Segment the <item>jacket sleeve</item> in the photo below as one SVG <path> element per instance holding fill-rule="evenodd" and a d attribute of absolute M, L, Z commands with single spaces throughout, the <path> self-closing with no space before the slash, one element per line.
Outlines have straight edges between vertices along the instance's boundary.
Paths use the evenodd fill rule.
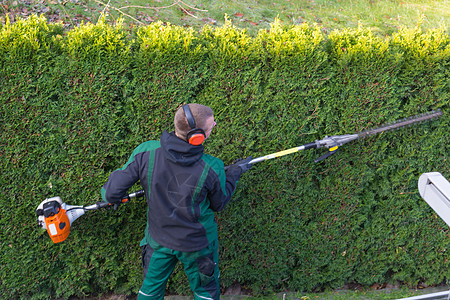
<path fill-rule="evenodd" d="M 209 188 L 208 197 L 210 201 L 210 205 L 213 211 L 219 211 L 223 209 L 228 203 L 231 199 L 236 188 L 236 186 L 242 173 L 241 168 L 235 169 L 230 168 L 226 173 L 223 167 L 219 169 L 215 168 L 211 169 L 212 177 L 211 184 Z"/>
<path fill-rule="evenodd" d="M 110 203 L 120 203 L 122 199 L 126 196 L 127 190 L 133 186 L 139 179 L 139 168 L 138 163 L 134 160 L 134 156 L 132 156 L 127 163 L 122 168 L 115 171 L 111 173 L 107 181 L 103 186 L 101 192 L 103 200 Z"/>

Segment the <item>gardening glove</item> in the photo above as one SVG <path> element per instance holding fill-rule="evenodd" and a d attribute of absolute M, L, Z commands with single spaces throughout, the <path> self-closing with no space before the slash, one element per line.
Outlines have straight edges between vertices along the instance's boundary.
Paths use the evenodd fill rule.
<path fill-rule="evenodd" d="M 235 161 L 235 165 L 236 164 L 242 169 L 242 173 L 244 173 L 249 170 L 252 166 L 253 165 L 248 163 L 252 160 L 252 156 L 248 156 L 250 157 L 243 159 L 242 158 Z"/>
<path fill-rule="evenodd" d="M 248 158 L 242 159 L 243 158 L 234 161 L 232 165 L 226 167 L 226 174 L 235 177 L 239 178 L 242 174 L 250 169 L 252 165 L 248 163 L 252 160 L 252 156 L 246 157 Z"/>

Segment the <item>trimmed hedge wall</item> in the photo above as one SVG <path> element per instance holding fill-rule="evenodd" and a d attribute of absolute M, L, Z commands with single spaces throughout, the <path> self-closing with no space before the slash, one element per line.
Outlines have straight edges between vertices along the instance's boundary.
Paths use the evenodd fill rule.
<path fill-rule="evenodd" d="M 241 180 L 233 201 L 217 218 L 220 230 L 221 284 L 225 288 L 237 282 L 258 295 L 287 290 L 309 291 L 341 287 L 349 282 L 367 285 L 399 282 L 410 286 L 439 284 L 449 280 L 450 230 L 418 195 L 417 179 L 423 172 L 438 171 L 450 179 L 449 147 L 450 57 L 449 36 L 442 30 L 403 29 L 384 40 L 363 28 L 334 32 L 326 36 L 317 28 L 306 25 L 286 27 L 275 21 L 270 30 L 252 38 L 228 23 L 219 28 L 206 27 L 200 32 L 159 23 L 137 29 L 131 36 L 119 24 L 112 26 L 102 21 L 95 25 L 87 24 L 65 33 L 59 24 L 50 24 L 42 17 L 33 17 L 0 27 L 0 173 L 0 223 L 1 231 L 0 298 L 64 298 L 112 292 L 130 294 L 138 292 L 141 282 L 140 250 L 138 245 L 145 227 L 145 202 L 139 199 L 115 210 L 89 212 L 74 223 L 69 238 L 61 244 L 53 244 L 46 232 L 36 227 L 35 208 L 46 197 L 59 196 L 68 204 L 88 205 L 100 199 L 100 188 L 111 172 L 124 164 L 134 147 L 148 139 L 157 139 L 164 129 L 173 130 L 172 120 L 175 111 L 182 103 L 195 102 L 213 107 L 218 125 L 206 145 L 207 152 L 223 159 L 226 164 L 237 158 L 251 155 L 255 157 L 307 143 L 328 135 L 352 133 L 402 118 L 440 108 L 445 114 L 438 120 L 347 144 L 334 156 L 316 165 L 313 160 L 325 151 L 311 150 L 255 165 Z M 179 266 L 169 282 L 170 293 L 189 294 L 187 279 Z"/>

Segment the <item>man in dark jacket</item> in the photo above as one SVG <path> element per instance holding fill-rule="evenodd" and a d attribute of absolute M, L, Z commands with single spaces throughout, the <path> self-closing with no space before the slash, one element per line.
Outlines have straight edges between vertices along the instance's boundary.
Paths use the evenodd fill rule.
<path fill-rule="evenodd" d="M 113 172 L 102 189 L 103 200 L 112 203 L 119 203 L 126 194 L 128 189 L 139 180 L 145 191 L 148 206 L 147 215 L 147 226 L 144 239 L 140 243 L 142 250 L 142 261 L 144 269 L 144 280 L 137 299 L 163 299 L 167 282 L 177 262 L 181 260 L 189 280 L 190 287 L 196 299 L 220 299 L 218 257 L 218 235 L 214 212 L 222 210 L 230 200 L 241 175 L 251 167 L 250 157 L 230 166 L 225 173 L 223 161 L 204 153 L 203 141 L 209 137 L 215 124 L 213 113 L 209 107 L 198 104 L 185 105 L 176 112 L 174 120 L 175 132 L 170 133 L 164 131 L 159 141 L 147 141 L 137 147 L 133 152 L 127 163 L 120 169 Z"/>

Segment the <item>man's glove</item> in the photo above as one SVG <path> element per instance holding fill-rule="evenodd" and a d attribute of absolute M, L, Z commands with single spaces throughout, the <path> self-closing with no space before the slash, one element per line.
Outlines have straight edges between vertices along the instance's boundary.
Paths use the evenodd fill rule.
<path fill-rule="evenodd" d="M 238 166 L 242 169 L 242 173 L 244 173 L 249 170 L 252 166 L 253 165 L 248 163 L 252 160 L 252 156 L 248 156 L 250 157 L 243 159 L 242 158 L 235 161 L 234 164 Z"/>
<path fill-rule="evenodd" d="M 229 175 L 236 178 L 234 180 L 238 180 L 241 175 L 245 172 L 249 170 L 252 166 L 252 165 L 248 163 L 252 160 L 252 156 L 249 156 L 248 158 L 235 160 L 232 165 L 225 167 L 227 176 Z"/>

